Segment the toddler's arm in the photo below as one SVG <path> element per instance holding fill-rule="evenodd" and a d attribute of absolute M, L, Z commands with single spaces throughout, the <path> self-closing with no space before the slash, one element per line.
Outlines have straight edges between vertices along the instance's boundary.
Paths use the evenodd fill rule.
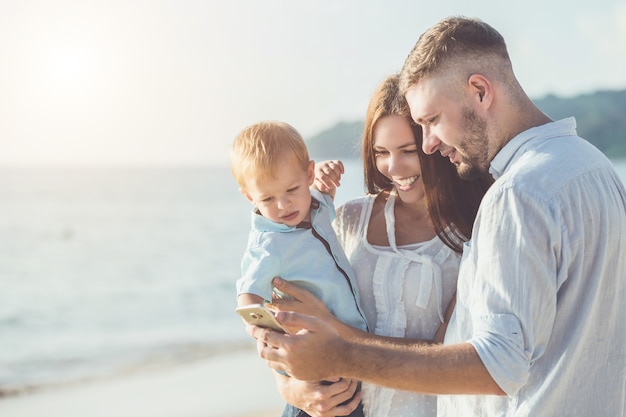
<path fill-rule="evenodd" d="M 257 295 L 248 293 L 243 293 L 237 296 L 237 305 L 240 306 L 252 304 L 263 304 L 265 300 L 261 297 Z"/>

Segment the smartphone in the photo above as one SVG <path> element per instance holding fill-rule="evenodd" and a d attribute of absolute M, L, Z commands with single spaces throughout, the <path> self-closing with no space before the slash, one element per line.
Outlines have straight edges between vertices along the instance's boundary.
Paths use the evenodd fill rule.
<path fill-rule="evenodd" d="M 261 304 L 251 304 L 237 307 L 236 311 L 247 323 L 262 327 L 269 328 L 278 332 L 286 333 L 285 329 L 280 324 L 275 318 L 273 312 Z"/>

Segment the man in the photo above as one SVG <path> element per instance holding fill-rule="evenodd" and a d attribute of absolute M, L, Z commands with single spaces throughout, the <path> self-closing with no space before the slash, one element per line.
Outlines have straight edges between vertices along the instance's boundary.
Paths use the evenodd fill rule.
<path fill-rule="evenodd" d="M 455 395 L 439 397 L 439 416 L 626 416 L 626 307 L 626 192 L 608 160 L 590 144 L 576 136 L 574 119 L 553 122 L 532 103 L 514 76 L 504 40 L 495 29 L 476 19 L 450 18 L 437 23 L 421 36 L 401 71 L 401 87 L 415 121 L 424 128 L 423 150 L 430 154 L 438 151 L 456 165 L 459 175 L 468 179 L 489 172 L 496 180 L 483 199 L 470 242 L 466 243 L 458 283 L 457 303 L 442 346 L 390 340 L 373 335 L 338 334 L 318 319 L 291 313 L 278 313 L 278 320 L 291 328 L 303 328 L 297 335 L 283 335 L 257 328 L 250 330 L 259 341 L 259 352 L 273 368 L 284 370 L 299 379 L 324 379 L 337 376 L 426 393 Z"/>

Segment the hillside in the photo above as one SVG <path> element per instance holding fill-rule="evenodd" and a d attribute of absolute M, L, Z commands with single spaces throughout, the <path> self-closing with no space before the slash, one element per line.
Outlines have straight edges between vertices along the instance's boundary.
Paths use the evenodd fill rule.
<path fill-rule="evenodd" d="M 561 98 L 553 95 L 549 95 L 543 98 L 534 100 L 538 107 L 553 119 L 557 120 L 565 117 L 572 116 L 576 117 L 578 134 L 592 143 L 609 157 L 615 159 L 626 158 L 626 89 L 617 91 L 600 91 L 568 98 Z M 358 158 L 360 154 L 360 143 L 363 126 L 363 120 L 349 122 L 341 122 L 323 131 L 307 140 L 312 158 L 318 160 L 336 158 L 341 159 Z"/>

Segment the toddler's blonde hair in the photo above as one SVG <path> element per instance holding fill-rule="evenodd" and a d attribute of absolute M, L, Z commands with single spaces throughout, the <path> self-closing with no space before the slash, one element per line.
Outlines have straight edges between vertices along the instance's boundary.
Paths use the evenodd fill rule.
<path fill-rule="evenodd" d="M 231 148 L 230 161 L 232 174 L 239 186 L 245 190 L 246 180 L 253 177 L 258 179 L 275 178 L 277 167 L 282 163 L 290 162 L 290 158 L 295 158 L 295 162 L 305 170 L 309 167 L 310 160 L 308 150 L 302 137 L 297 130 L 287 123 L 278 121 L 263 121 L 247 127 L 236 136 Z"/>

